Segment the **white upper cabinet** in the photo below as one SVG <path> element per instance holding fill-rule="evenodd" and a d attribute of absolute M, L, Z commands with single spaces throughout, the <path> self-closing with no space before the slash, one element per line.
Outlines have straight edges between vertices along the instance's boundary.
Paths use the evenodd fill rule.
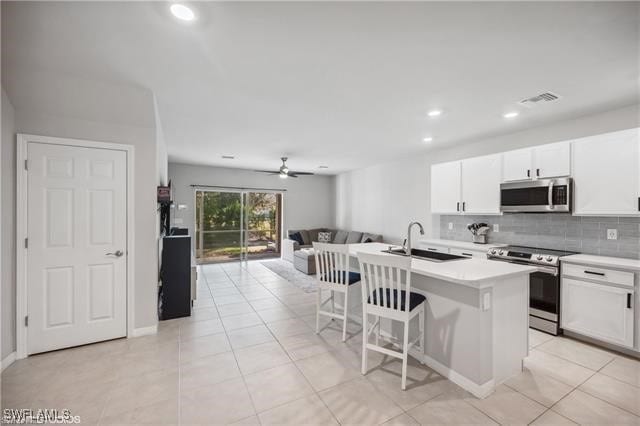
<path fill-rule="evenodd" d="M 506 152 L 503 155 L 503 181 L 517 181 L 541 178 L 545 178 L 565 176 L 569 176 L 571 173 L 570 151 L 571 147 L 569 142 L 561 142 Z"/>
<path fill-rule="evenodd" d="M 532 158 L 532 150 L 528 148 L 503 153 L 503 181 L 513 181 L 526 180 L 531 178 Z"/>
<path fill-rule="evenodd" d="M 566 176 L 571 175 L 570 156 L 571 147 L 570 142 L 561 142 L 559 143 L 547 144 L 533 148 L 533 166 L 531 172 L 532 176 L 538 178 L 546 178 Z"/>
<path fill-rule="evenodd" d="M 464 213 L 483 214 L 500 214 L 500 190 L 501 168 L 501 154 L 492 155 L 467 159 L 462 161 L 462 205 L 461 209 Z"/>
<path fill-rule="evenodd" d="M 431 209 L 432 213 L 448 214 L 460 212 L 461 194 L 461 161 L 455 161 L 453 162 L 432 165 L 431 170 Z"/>
<path fill-rule="evenodd" d="M 452 162 L 433 165 L 431 171 L 431 201 L 432 213 L 447 214 L 469 213 L 480 214 L 500 214 L 500 199 L 501 155 L 497 154 Z"/>
<path fill-rule="evenodd" d="M 583 138 L 572 142 L 572 152 L 574 187 L 574 215 L 640 215 L 640 147 L 639 128 Z"/>

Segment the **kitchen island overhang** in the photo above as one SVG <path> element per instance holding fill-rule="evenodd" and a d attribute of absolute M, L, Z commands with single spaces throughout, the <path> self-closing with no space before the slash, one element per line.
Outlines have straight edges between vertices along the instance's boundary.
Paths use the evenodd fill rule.
<path fill-rule="evenodd" d="M 425 354 L 412 350 L 411 355 L 480 399 L 492 393 L 497 386 L 512 376 L 521 372 L 523 359 L 528 355 L 529 287 L 529 274 L 538 271 L 535 267 L 472 258 L 440 263 L 413 258 L 412 263 L 411 290 L 427 296 L 425 323 Z M 355 260 L 359 252 L 372 253 L 381 253 L 389 247 L 382 243 L 350 244 L 350 253 Z M 385 334 L 393 340 L 402 330 L 388 322 L 383 324 Z"/>

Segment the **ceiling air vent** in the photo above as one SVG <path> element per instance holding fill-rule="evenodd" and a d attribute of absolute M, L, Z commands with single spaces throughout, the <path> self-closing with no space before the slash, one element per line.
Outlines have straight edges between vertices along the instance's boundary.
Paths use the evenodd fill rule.
<path fill-rule="evenodd" d="M 526 107 L 532 107 L 554 101 L 560 99 L 560 96 L 551 92 L 546 92 L 535 96 L 521 100 L 517 103 Z"/>

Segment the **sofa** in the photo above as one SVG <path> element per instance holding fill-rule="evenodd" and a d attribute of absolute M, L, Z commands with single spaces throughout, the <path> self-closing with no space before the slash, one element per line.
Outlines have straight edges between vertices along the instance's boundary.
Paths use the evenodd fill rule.
<path fill-rule="evenodd" d="M 336 244 L 349 244 L 369 242 L 382 242 L 382 235 L 356 231 L 350 231 L 326 228 L 309 229 L 287 230 L 287 238 L 282 240 L 282 258 L 293 263 L 295 259 L 294 253 L 302 249 L 312 248 L 312 243 L 318 241 L 318 234 L 321 232 L 331 232 L 331 238 L 330 242 Z M 297 241 L 291 237 L 299 232 L 301 241 Z"/>

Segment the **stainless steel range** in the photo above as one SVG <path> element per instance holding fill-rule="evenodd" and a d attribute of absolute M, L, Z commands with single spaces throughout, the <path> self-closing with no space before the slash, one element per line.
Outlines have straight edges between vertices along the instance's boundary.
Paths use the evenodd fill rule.
<path fill-rule="evenodd" d="M 575 254 L 575 252 L 520 246 L 506 246 L 508 247 L 492 248 L 487 253 L 487 258 L 491 260 L 503 261 L 520 264 L 538 266 L 541 270 L 530 275 L 530 327 L 548 333 L 556 335 L 560 333 L 560 269 L 561 265 L 560 260 L 563 256 Z"/>

